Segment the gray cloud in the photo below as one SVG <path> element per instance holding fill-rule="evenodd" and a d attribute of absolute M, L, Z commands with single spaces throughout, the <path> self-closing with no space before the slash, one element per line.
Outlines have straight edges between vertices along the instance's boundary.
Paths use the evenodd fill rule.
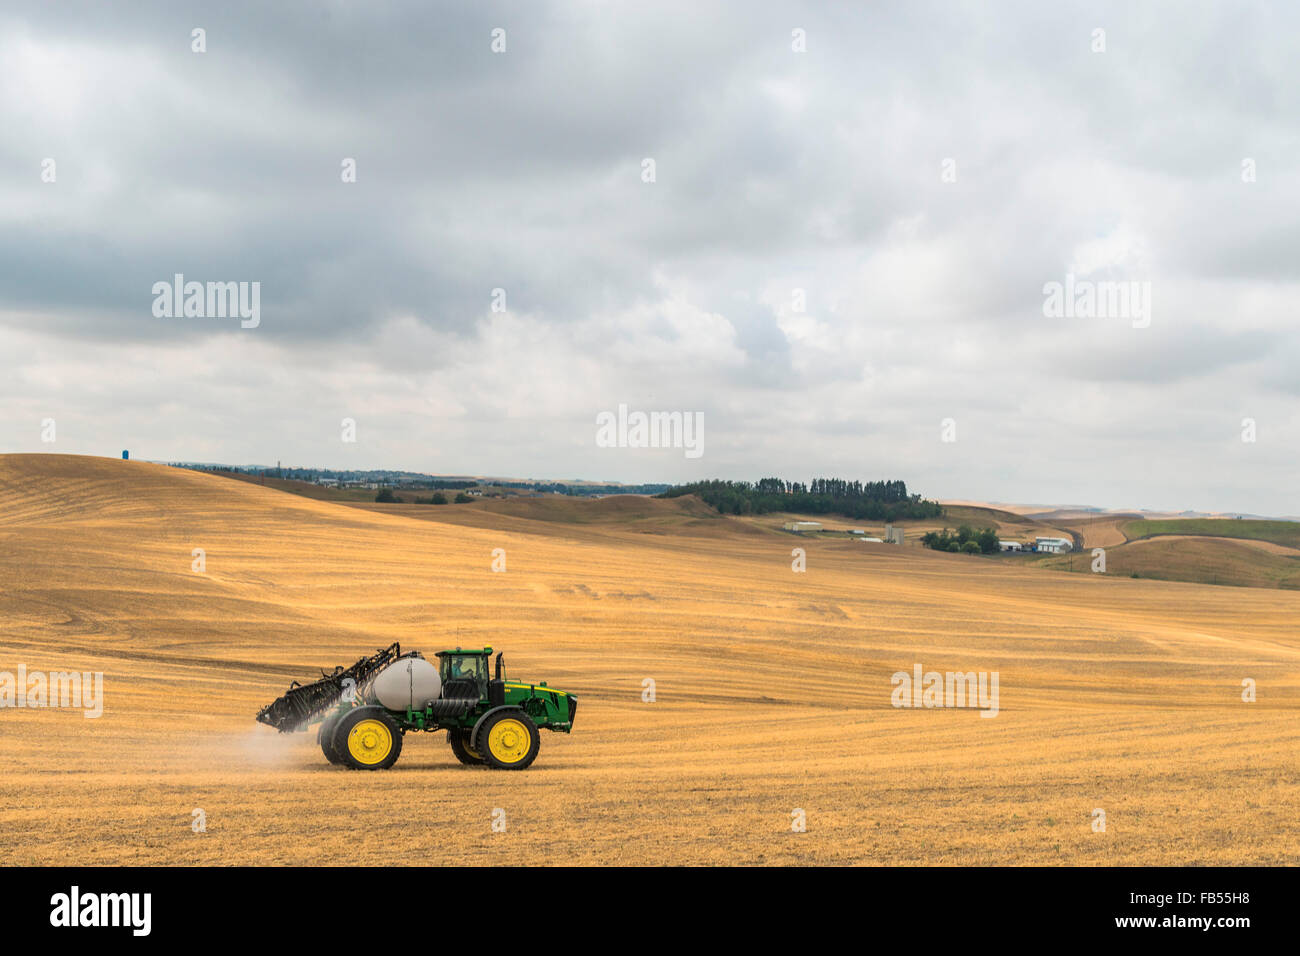
<path fill-rule="evenodd" d="M 161 4 L 70 4 L 0 14 L 0 442 L 6 450 L 39 450 L 39 418 L 60 416 L 60 451 L 111 451 L 131 441 L 142 457 L 352 465 L 645 480 L 824 472 L 901 476 L 930 495 L 1293 512 L 1295 417 L 1298 93 L 1290 44 L 1300 12 L 1269 6 L 888 4 L 884 5 L 491 3 Z M 595 448 L 594 415 L 619 403 L 706 412 L 705 456 Z M 253 331 L 214 319 L 154 319 L 150 287 L 179 271 L 191 279 L 261 281 L 262 325 Z M 1154 323 L 1045 318 L 1042 286 L 1072 272 L 1083 278 L 1152 281 Z M 1245 415 L 1260 420 L 1258 446 L 1233 445 Z M 361 442 L 340 445 L 337 420 L 358 418 Z M 937 442 L 942 417 L 959 420 L 957 445 Z M 189 52 L 192 28 L 206 28 L 208 53 Z M 357 159 L 358 182 L 339 182 L 343 157 Z M 57 159 L 58 182 L 40 182 L 43 158 Z M 494 27 L 507 30 L 507 53 L 488 49 Z M 792 29 L 806 30 L 807 53 L 791 52 Z M 1106 53 L 1089 50 L 1096 27 L 1106 29 Z M 490 310 L 495 288 L 506 290 L 507 313 Z M 1256 163 L 1257 182 L 1241 182 L 1242 160 Z M 644 158 L 656 161 L 656 182 L 641 182 Z"/>

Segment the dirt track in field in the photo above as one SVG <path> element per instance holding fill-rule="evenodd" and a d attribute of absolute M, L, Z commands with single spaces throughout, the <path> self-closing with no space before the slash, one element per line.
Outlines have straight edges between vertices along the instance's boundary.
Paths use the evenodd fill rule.
<path fill-rule="evenodd" d="M 7 863 L 547 863 L 1272 864 L 1300 862 L 1295 822 L 1300 804 L 1300 594 L 1056 573 L 1015 564 L 847 541 L 809 541 L 710 515 L 695 502 L 626 501 L 366 509 L 297 497 L 247 483 L 136 462 L 68 456 L 0 456 L 0 671 L 103 671 L 105 710 L 97 720 L 66 709 L 0 709 L 0 855 Z M 348 663 L 391 640 L 429 652 L 451 645 L 503 648 L 510 676 L 549 681 L 580 696 L 576 733 L 544 736 L 538 762 L 523 774 L 459 766 L 441 735 L 408 735 L 400 762 L 388 773 L 355 773 L 327 765 L 310 735 L 280 736 L 251 720 L 257 708 L 318 668 Z M 919 663 L 928 671 L 998 671 L 1001 712 L 989 720 L 971 710 L 892 708 L 890 675 Z M 791 547 L 807 548 L 807 573 L 791 572 Z M 1242 679 L 1257 681 L 1258 703 L 1241 702 Z M 492 549 L 506 549 L 507 572 L 491 572 Z M 791 832 L 793 810 L 806 811 L 807 833 Z M 1093 832 L 1094 808 L 1106 810 L 1106 832 Z M 192 832 L 194 809 L 205 811 L 207 832 Z M 193 572 L 193 548 L 205 550 L 206 571 Z M 656 701 L 641 701 L 646 678 L 656 682 Z M 492 832 L 495 810 L 505 811 L 506 832 Z"/>

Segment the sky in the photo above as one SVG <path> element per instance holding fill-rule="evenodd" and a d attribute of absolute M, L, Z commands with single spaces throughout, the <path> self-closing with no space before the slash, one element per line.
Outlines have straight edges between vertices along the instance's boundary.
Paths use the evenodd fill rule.
<path fill-rule="evenodd" d="M 786 477 L 900 478 L 929 498 L 1298 515 L 1300 356 L 1300 7 L 1243 3 L 694 3 L 31 3 L 0 6 L 0 452 L 131 453 L 133 458 L 643 482 Z M 168 314 L 156 290 L 180 273 L 186 282 L 257 283 L 257 317 Z M 597 421 L 626 412 L 679 412 L 703 423 L 697 451 L 598 439 Z M 1051 306 L 1052 283 L 1070 291 L 1071 309 Z"/>

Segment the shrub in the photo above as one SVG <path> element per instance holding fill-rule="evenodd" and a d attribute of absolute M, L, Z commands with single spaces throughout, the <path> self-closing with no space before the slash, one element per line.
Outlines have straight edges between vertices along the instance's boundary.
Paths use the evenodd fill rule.
<path fill-rule="evenodd" d="M 375 498 L 376 503 L 394 503 L 399 501 L 390 488 L 384 488 L 379 491 Z"/>
<path fill-rule="evenodd" d="M 467 503 L 473 500 L 471 497 L 463 492 L 459 492 L 454 499 L 454 503 L 460 504 Z"/>
<path fill-rule="evenodd" d="M 946 528 L 941 531 L 925 532 L 921 537 L 921 543 L 926 547 L 936 550 L 952 552 L 963 551 L 967 553 L 996 553 L 1000 551 L 999 540 L 995 529 L 986 528 L 976 531 L 968 525 L 961 525 L 955 534 Z"/>

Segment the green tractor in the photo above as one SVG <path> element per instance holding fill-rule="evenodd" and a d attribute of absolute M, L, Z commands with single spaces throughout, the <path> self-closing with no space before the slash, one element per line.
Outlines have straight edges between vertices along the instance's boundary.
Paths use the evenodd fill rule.
<path fill-rule="evenodd" d="M 302 730 L 319 721 L 318 741 L 328 762 L 360 770 L 389 769 L 399 757 L 405 732 L 446 730 L 451 748 L 460 763 L 512 770 L 526 769 L 536 758 L 540 743 L 539 729 L 571 733 L 578 699 L 543 682 L 532 684 L 503 678 L 503 653 L 496 654 L 494 674 L 488 673 L 493 649 L 438 651 L 436 667 L 417 651 L 402 654 L 397 643 L 345 669 L 340 667 L 309 685 L 292 684 L 286 694 L 260 710 L 256 719 L 283 732 Z"/>

